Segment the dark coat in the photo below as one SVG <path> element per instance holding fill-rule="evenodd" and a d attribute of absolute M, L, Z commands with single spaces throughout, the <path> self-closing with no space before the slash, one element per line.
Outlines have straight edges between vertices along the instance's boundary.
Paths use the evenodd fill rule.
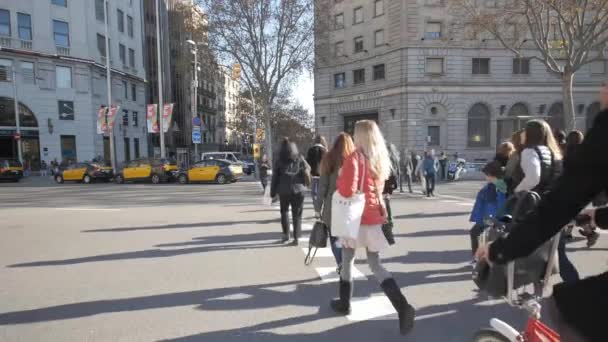
<path fill-rule="evenodd" d="M 306 161 L 301 157 L 287 162 L 277 161 L 273 170 L 271 188 L 271 198 L 279 195 L 283 196 L 303 193 L 306 189 L 307 178 L 310 179 L 310 167 Z"/>
<path fill-rule="evenodd" d="M 320 177 L 320 167 L 321 161 L 326 152 L 326 148 L 322 145 L 318 144 L 313 145 L 308 151 L 306 160 L 311 170 L 311 175 L 315 177 Z"/>
<path fill-rule="evenodd" d="M 491 261 L 501 264 L 530 254 L 545 242 L 553 237 L 565 226 L 602 191 L 608 189 L 608 178 L 605 173 L 608 168 L 608 154 L 606 150 L 608 143 L 608 110 L 603 110 L 597 116 L 595 122 L 575 155 L 568 156 L 561 177 L 556 180 L 548 193 L 544 196 L 536 210 L 515 225 L 506 237 L 498 239 L 490 245 L 489 256 Z M 595 276 L 589 277 L 577 282 L 559 284 L 553 287 L 553 295 L 558 308 L 564 320 L 574 328 L 589 341 L 605 341 L 604 317 L 591 308 L 608 308 L 608 272 Z M 599 221 L 605 220 L 603 212 Z"/>

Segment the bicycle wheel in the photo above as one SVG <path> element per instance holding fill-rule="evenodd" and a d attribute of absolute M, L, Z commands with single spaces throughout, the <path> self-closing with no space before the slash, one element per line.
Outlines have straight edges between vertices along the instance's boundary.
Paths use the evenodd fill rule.
<path fill-rule="evenodd" d="M 490 328 L 486 328 L 479 331 L 474 335 L 473 340 L 475 342 L 511 342 L 510 340 L 495 330 Z"/>

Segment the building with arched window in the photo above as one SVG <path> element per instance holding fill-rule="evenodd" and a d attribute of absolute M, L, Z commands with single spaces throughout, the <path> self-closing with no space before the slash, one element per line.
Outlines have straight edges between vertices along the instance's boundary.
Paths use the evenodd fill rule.
<path fill-rule="evenodd" d="M 84 161 L 99 157 L 110 158 L 109 138 L 97 133 L 96 118 L 99 107 L 107 104 L 106 59 L 109 55 L 112 72 L 112 105 L 120 106 L 114 129 L 117 162 L 147 154 L 147 141 L 144 87 L 142 1 L 110 1 L 108 10 L 110 45 L 109 52 L 105 47 L 105 17 L 103 0 L 65 1 L 3 0 L 0 4 L 0 158 L 17 158 L 17 144 L 21 144 L 23 161 L 35 171 L 42 161 Z M 18 101 L 18 126 L 14 103 Z M 15 139 L 19 125 L 20 139 Z"/>
<path fill-rule="evenodd" d="M 514 131 L 523 127 L 530 119 L 546 119 L 556 128 L 563 129 L 565 125 L 562 102 L 562 85 L 559 76 L 551 73 L 540 61 L 528 58 L 520 58 L 502 47 L 499 41 L 478 33 L 468 24 L 450 14 L 448 2 L 431 0 L 359 0 L 347 1 L 321 0 L 315 2 L 317 10 L 315 44 L 317 48 L 315 56 L 315 111 L 317 132 L 331 140 L 341 131 L 348 131 L 359 119 L 373 119 L 378 122 L 387 140 L 404 149 L 422 150 L 427 149 L 443 150 L 451 154 L 455 152 L 470 159 L 491 159 L 497 145 L 509 138 Z M 597 73 L 596 65 L 589 65 L 577 72 L 575 80 L 574 101 L 577 129 L 586 129 L 586 110 L 597 97 L 600 81 L 606 78 L 606 73 Z M 522 46 L 529 49 L 525 55 L 531 55 L 535 51 L 532 42 L 525 41 Z M 491 1 L 480 4 L 486 7 Z"/>

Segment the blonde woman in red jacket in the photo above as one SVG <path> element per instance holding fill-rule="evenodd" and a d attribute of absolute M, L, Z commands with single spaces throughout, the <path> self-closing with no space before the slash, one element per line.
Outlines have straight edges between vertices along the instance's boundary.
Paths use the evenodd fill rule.
<path fill-rule="evenodd" d="M 358 190 L 360 183 L 365 194 L 366 201 L 358 237 L 358 239 L 340 238 L 340 243 L 342 247 L 342 270 L 339 285 L 339 299 L 332 300 L 331 305 L 332 309 L 339 314 L 346 315 L 350 314 L 351 310 L 350 302 L 352 297 L 353 288 L 352 269 L 354 265 L 355 253 L 356 248 L 366 248 L 368 264 L 378 282 L 398 313 L 401 334 L 405 335 L 412 329 L 414 322 L 415 310 L 408 302 L 392 276 L 381 264 L 379 253 L 390 246 L 382 231 L 382 224 L 386 222 L 387 216 L 381 196 L 385 180 L 389 178 L 391 170 L 391 164 L 385 141 L 375 121 L 364 120 L 356 123 L 354 140 L 357 150 L 343 161 L 342 167 L 337 180 L 337 190 L 343 197 L 352 197 Z"/>

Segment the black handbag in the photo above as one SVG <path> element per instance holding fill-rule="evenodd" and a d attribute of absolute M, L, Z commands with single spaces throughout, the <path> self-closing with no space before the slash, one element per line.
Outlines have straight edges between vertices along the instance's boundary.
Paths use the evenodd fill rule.
<path fill-rule="evenodd" d="M 329 236 L 327 227 L 325 223 L 320 220 L 317 220 L 314 225 L 309 239 L 309 249 L 307 254 L 305 258 L 305 265 L 310 265 L 313 261 L 316 255 L 318 248 L 323 248 L 327 247 L 327 241 Z"/>
<path fill-rule="evenodd" d="M 382 225 L 382 231 L 389 245 L 393 245 L 395 244 L 395 240 L 393 230 L 393 223 L 391 222 L 387 222 Z"/>

